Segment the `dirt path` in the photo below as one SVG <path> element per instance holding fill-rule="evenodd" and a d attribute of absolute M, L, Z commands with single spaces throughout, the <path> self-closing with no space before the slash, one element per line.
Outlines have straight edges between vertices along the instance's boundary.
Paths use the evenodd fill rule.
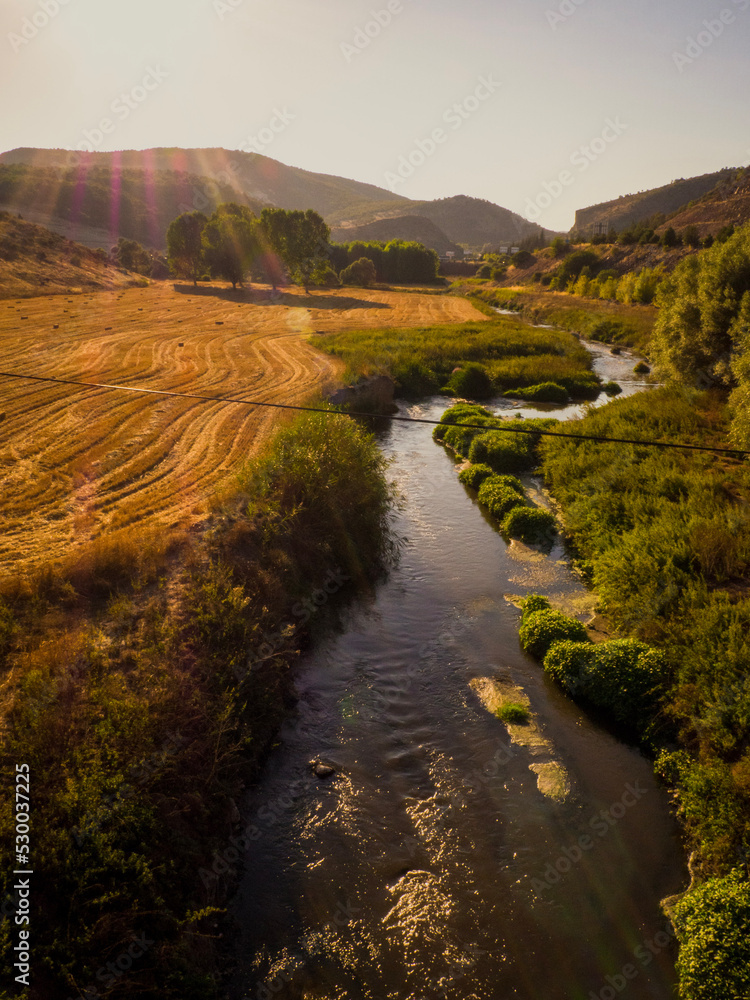
<path fill-rule="evenodd" d="M 311 294 L 291 291 L 272 301 L 269 290 L 255 287 L 248 296 L 226 289 L 178 288 L 164 282 L 147 288 L 0 302 L 0 370 L 298 404 L 335 384 L 340 364 L 315 350 L 307 335 L 348 329 L 458 322 L 480 316 L 466 300 L 417 293 L 346 290 Z M 203 519 L 211 493 L 260 446 L 282 417 L 272 410 L 0 379 L 0 573 L 62 555 L 103 532 L 139 523 L 187 526 Z"/>

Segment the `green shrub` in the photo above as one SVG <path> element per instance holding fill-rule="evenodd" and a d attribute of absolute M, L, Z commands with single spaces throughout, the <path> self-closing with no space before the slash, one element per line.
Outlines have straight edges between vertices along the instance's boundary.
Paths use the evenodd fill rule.
<path fill-rule="evenodd" d="M 713 878 L 684 894 L 673 908 L 673 920 L 680 944 L 678 967 L 680 975 L 680 996 L 685 1000 L 726 1000 L 750 996 L 750 885 L 743 873 L 737 870 L 721 878 Z"/>
<path fill-rule="evenodd" d="M 639 361 L 634 367 L 633 372 L 636 374 L 649 374 L 651 370 L 648 364 L 643 361 Z"/>
<path fill-rule="evenodd" d="M 622 389 L 620 385 L 613 381 L 609 381 L 603 386 L 603 390 L 606 394 L 610 396 L 614 396 L 618 395 L 622 393 Z"/>
<path fill-rule="evenodd" d="M 496 716 L 502 721 L 512 724 L 524 724 L 528 722 L 529 718 L 529 713 L 528 709 L 524 704 L 512 702 L 508 702 L 500 706 L 496 712 Z"/>
<path fill-rule="evenodd" d="M 507 514 L 502 525 L 503 531 L 511 537 L 529 544 L 543 544 L 551 541 L 557 531 L 555 516 L 550 511 L 539 508 L 526 507 L 522 508 L 518 507 Z"/>
<path fill-rule="evenodd" d="M 585 642 L 561 641 L 550 647 L 544 661 L 544 669 L 570 693 L 586 699 L 609 714 L 619 722 L 641 729 L 645 728 L 654 711 L 657 692 L 664 682 L 665 666 L 663 654 L 634 639 L 618 639 L 595 645 Z"/>
<path fill-rule="evenodd" d="M 559 403 L 566 403 L 568 400 L 568 392 L 564 387 L 553 382 L 546 382 L 534 386 L 506 391 L 503 396 L 514 398 L 519 398 L 531 401 Z"/>
<path fill-rule="evenodd" d="M 578 643 L 588 641 L 588 634 L 584 625 L 576 619 L 570 617 L 557 610 L 549 609 L 524 614 L 519 632 L 519 636 L 523 649 L 538 659 L 543 660 L 552 645 L 563 640 L 571 640 Z"/>
<path fill-rule="evenodd" d="M 511 510 L 526 503 L 522 487 L 520 492 L 509 480 L 513 481 L 513 477 L 501 476 L 492 476 L 486 479 L 480 488 L 478 496 L 479 502 L 487 507 L 492 515 L 500 520 Z M 521 484 L 515 479 L 515 483 Z"/>
<path fill-rule="evenodd" d="M 446 387 L 452 394 L 470 399 L 487 399 L 494 395 L 494 387 L 485 367 L 478 363 L 473 362 L 465 364 L 453 373 Z"/>
<path fill-rule="evenodd" d="M 532 594 L 527 597 L 522 603 L 522 620 L 538 611 L 551 609 L 552 606 L 548 598 L 542 595 Z"/>
<path fill-rule="evenodd" d="M 466 486 L 478 490 L 484 481 L 493 475 L 493 471 L 488 465 L 480 464 L 470 466 L 459 473 L 459 480 Z"/>

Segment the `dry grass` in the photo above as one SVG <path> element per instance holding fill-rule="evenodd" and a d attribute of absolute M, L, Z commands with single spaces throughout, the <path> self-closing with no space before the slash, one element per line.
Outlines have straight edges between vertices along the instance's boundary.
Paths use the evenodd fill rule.
<path fill-rule="evenodd" d="M 336 359 L 319 354 L 306 336 L 349 329 L 459 322 L 479 316 L 463 299 L 425 294 L 363 290 L 318 291 L 309 296 L 295 288 L 273 302 L 267 288 L 256 286 L 245 292 L 154 283 L 148 288 L 0 301 L 0 370 L 297 404 L 333 384 L 342 366 Z M 102 534 L 135 525 L 185 528 L 202 520 L 212 494 L 268 436 L 281 419 L 278 411 L 231 405 L 0 379 L 0 476 L 2 480 L 0 574 L 63 557 Z"/>

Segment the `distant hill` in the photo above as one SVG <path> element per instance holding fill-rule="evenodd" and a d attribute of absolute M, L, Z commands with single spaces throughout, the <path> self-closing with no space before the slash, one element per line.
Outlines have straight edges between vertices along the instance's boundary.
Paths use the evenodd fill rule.
<path fill-rule="evenodd" d="M 425 217 L 411 215 L 378 220 L 361 226 L 332 229 L 332 238 L 335 242 L 348 243 L 356 240 L 389 242 L 394 239 L 401 239 L 418 242 L 435 251 L 442 256 L 449 252 L 455 253 L 459 258 L 463 256 L 462 248 L 451 241 L 446 234 Z"/>
<path fill-rule="evenodd" d="M 0 298 L 23 297 L 76 291 L 124 287 L 143 281 L 139 276 L 123 271 L 85 246 L 75 243 L 56 233 L 6 212 L 0 212 Z"/>
<path fill-rule="evenodd" d="M 722 179 L 711 191 L 671 216 L 661 229 L 672 226 L 679 232 L 691 225 L 696 226 L 701 236 L 714 235 L 722 228 L 728 225 L 738 226 L 750 221 L 750 167 L 736 171 L 732 171 L 729 177 Z"/>
<path fill-rule="evenodd" d="M 720 171 L 688 179 L 673 180 L 670 184 L 654 189 L 624 196 L 611 201 L 580 210 L 576 214 L 574 230 L 581 233 L 589 233 L 597 223 L 607 223 L 620 232 L 635 223 L 645 221 L 659 215 L 669 216 L 686 207 L 689 203 L 706 195 L 721 183 L 726 181 L 736 174 L 736 169 L 726 168 Z"/>
<path fill-rule="evenodd" d="M 539 227 L 519 215 L 486 200 L 461 195 L 434 201 L 417 202 L 409 210 L 428 219 L 441 229 L 455 242 L 479 249 L 486 245 L 495 246 L 520 242 L 523 238 L 538 233 Z"/>
<path fill-rule="evenodd" d="M 253 206 L 271 205 L 288 209 L 315 209 L 337 230 L 397 218 L 421 216 L 437 227 L 454 244 L 465 244 L 473 248 L 516 242 L 539 230 L 522 217 L 486 200 L 460 196 L 434 201 L 412 201 L 380 187 L 330 175 L 316 173 L 289 166 L 259 154 L 219 149 L 188 149 L 162 148 L 112 153 L 75 154 L 69 151 L 21 148 L 0 155 L 0 168 L 31 168 L 42 171 L 65 172 L 67 188 L 81 175 L 93 179 L 96 170 L 109 171 L 111 175 L 141 174 L 141 191 L 130 188 L 126 200 L 135 199 L 134 215 L 140 216 L 139 226 L 149 232 L 146 244 L 164 247 L 153 242 L 165 218 L 193 187 L 222 195 L 217 200 L 244 200 Z M 73 219 L 73 201 L 49 204 L 50 194 L 44 211 L 55 210 L 55 219 Z M 23 192 L 25 210 L 35 209 L 33 183 Z M 149 187 L 158 186 L 157 208 L 149 214 Z M 133 227 L 125 231 L 126 220 L 119 218 L 120 235 L 137 238 Z M 103 204 L 90 213 L 96 221 L 88 224 L 102 226 Z M 168 195 L 170 184 L 180 188 L 180 194 Z"/>
<path fill-rule="evenodd" d="M 110 248 L 120 236 L 136 240 L 146 247 L 164 249 L 167 225 L 181 212 L 195 208 L 210 214 L 219 203 L 229 200 L 239 201 L 260 212 L 262 203 L 227 185 L 217 183 L 208 178 L 188 173 L 115 167 L 107 163 L 85 160 L 79 167 L 10 163 L 0 158 L 0 208 L 19 212 L 52 229 L 93 247 Z"/>

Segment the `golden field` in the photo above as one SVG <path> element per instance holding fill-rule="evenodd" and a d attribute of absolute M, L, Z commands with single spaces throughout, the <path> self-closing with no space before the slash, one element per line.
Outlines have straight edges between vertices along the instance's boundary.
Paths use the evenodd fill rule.
<path fill-rule="evenodd" d="M 432 325 L 477 319 L 480 315 L 466 300 L 427 293 L 352 289 L 306 293 L 295 288 L 272 300 L 269 289 L 258 286 L 234 293 L 230 288 L 180 285 L 160 281 L 147 287 L 0 301 L 0 371 L 114 383 L 131 386 L 299 404 L 334 385 L 343 365 L 316 350 L 308 336 L 359 328 Z M 134 525 L 187 528 L 205 518 L 209 499 L 282 420 L 283 411 L 0 378 L 0 575 L 70 554 L 73 549 L 107 532 Z"/>

